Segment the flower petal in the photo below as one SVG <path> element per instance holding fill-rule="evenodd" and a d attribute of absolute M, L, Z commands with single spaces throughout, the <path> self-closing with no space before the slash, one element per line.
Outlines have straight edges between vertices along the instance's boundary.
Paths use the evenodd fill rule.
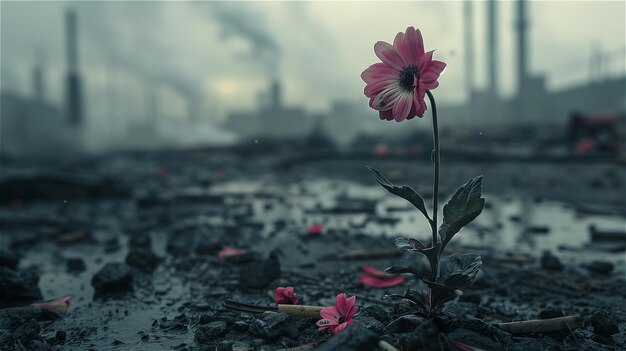
<path fill-rule="evenodd" d="M 427 109 L 426 102 L 425 104 L 424 97 L 424 91 L 422 90 L 417 89 L 414 91 L 413 98 L 413 103 L 416 107 L 416 115 L 419 117 L 423 117 L 424 114 Z"/>
<path fill-rule="evenodd" d="M 432 62 L 432 58 L 434 51 L 434 50 L 427 52 L 422 56 L 420 58 L 418 65 L 419 71 L 420 73 L 425 72 L 428 67 Z"/>
<path fill-rule="evenodd" d="M 340 324 L 335 327 L 331 330 L 333 334 L 336 334 L 347 327 L 347 326 L 351 325 L 351 320 L 350 323 L 346 322 Z"/>
<path fill-rule="evenodd" d="M 320 314 L 324 320 L 325 319 L 338 323 L 339 319 L 341 316 L 340 312 L 338 310 L 335 306 L 324 307 L 320 312 Z"/>
<path fill-rule="evenodd" d="M 368 84 L 380 80 L 386 80 L 395 78 L 397 79 L 399 72 L 395 69 L 384 63 L 375 63 L 364 70 L 361 74 L 362 80 Z"/>
<path fill-rule="evenodd" d="M 396 101 L 393 107 L 394 118 L 398 123 L 404 120 L 408 117 L 413 101 L 411 92 L 405 90 Z"/>
<path fill-rule="evenodd" d="M 404 38 L 407 49 L 412 55 L 412 59 L 411 63 L 417 64 L 419 59 L 424 53 L 424 48 L 423 39 L 420 30 L 415 28 L 411 26 L 407 28 L 405 34 Z"/>
<path fill-rule="evenodd" d="M 405 34 L 401 32 L 399 32 L 394 39 L 393 45 L 397 50 L 399 54 L 403 61 L 404 65 L 405 66 L 410 64 L 413 63 L 413 53 L 410 52 L 406 45 L 405 40 Z"/>
<path fill-rule="evenodd" d="M 385 89 L 386 89 L 395 85 L 397 85 L 397 79 L 392 79 L 394 80 L 382 80 L 371 83 L 368 83 L 364 89 L 364 94 L 369 97 L 375 96 L 377 95 Z"/>
<path fill-rule="evenodd" d="M 396 49 L 390 44 L 382 41 L 378 41 L 374 46 L 374 51 L 378 58 L 383 62 L 398 70 L 400 70 L 403 66 L 403 61 Z"/>
<path fill-rule="evenodd" d="M 379 111 L 379 117 L 381 120 L 385 120 L 389 121 L 393 120 L 393 113 L 391 109 L 383 111 Z"/>
<path fill-rule="evenodd" d="M 401 93 L 403 89 L 396 83 L 395 85 L 387 88 L 378 94 L 373 101 L 372 108 L 381 111 L 392 109 L 394 105 L 396 100 Z"/>

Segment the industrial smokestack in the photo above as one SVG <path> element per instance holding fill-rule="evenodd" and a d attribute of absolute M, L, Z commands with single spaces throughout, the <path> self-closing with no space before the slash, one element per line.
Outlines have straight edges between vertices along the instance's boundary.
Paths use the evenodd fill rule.
<path fill-rule="evenodd" d="M 270 91 L 270 104 L 271 108 L 275 110 L 280 108 L 282 103 L 281 100 L 281 88 L 278 79 L 274 79 L 271 84 Z"/>
<path fill-rule="evenodd" d="M 518 92 L 520 94 L 527 80 L 528 72 L 527 62 L 528 52 L 526 37 L 527 22 L 526 15 L 526 0 L 517 0 L 517 48 L 518 60 L 517 65 L 518 87 Z"/>
<path fill-rule="evenodd" d="M 69 9 L 66 13 L 66 43 L 67 65 L 66 88 L 66 111 L 68 115 L 69 123 L 74 126 L 80 125 L 82 121 L 81 83 L 78 68 L 77 16 L 73 9 Z"/>
<path fill-rule="evenodd" d="M 33 99 L 39 103 L 43 102 L 45 98 L 44 91 L 44 76 L 43 69 L 40 63 L 37 63 L 34 67 L 32 73 L 33 95 Z"/>
<path fill-rule="evenodd" d="M 487 59 L 488 65 L 487 69 L 488 73 L 488 91 L 493 97 L 497 96 L 498 89 L 497 82 L 497 30 L 497 11 L 496 0 L 489 0 L 487 3 L 487 19 L 488 23 L 487 28 Z"/>
<path fill-rule="evenodd" d="M 470 95 L 474 88 L 474 57 L 473 28 L 473 16 L 472 1 L 464 1 L 464 33 L 465 49 L 464 47 L 465 55 L 465 72 L 466 90 Z"/>

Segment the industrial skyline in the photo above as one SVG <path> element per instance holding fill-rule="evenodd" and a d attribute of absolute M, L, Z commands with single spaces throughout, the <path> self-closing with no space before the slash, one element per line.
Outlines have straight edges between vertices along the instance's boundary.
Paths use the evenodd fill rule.
<path fill-rule="evenodd" d="M 116 139 L 151 140 L 158 144 L 156 133 L 166 133 L 168 139 L 185 139 L 211 142 L 233 140 L 218 127 L 225 121 L 227 128 L 244 137 L 258 135 L 285 136 L 304 135 L 324 121 L 328 130 L 352 130 L 345 134 L 353 136 L 369 128 L 368 117 L 375 121 L 373 111 L 363 108 L 362 83 L 358 77 L 364 66 L 359 63 L 373 56 L 371 48 L 358 50 L 368 54 L 355 55 L 353 48 L 376 31 L 377 39 L 391 41 L 396 26 L 385 23 L 368 23 L 348 41 L 344 40 L 346 32 L 336 28 L 336 15 L 357 9 L 346 3 L 331 4 L 335 15 L 324 17 L 320 13 L 330 4 L 250 3 L 244 8 L 238 3 L 155 3 L 150 6 L 138 3 L 10 3 L 2 3 L 2 91 L 56 106 L 71 126 L 80 126 L 92 143 L 114 143 Z M 492 121 L 499 124 L 521 120 L 536 121 L 554 113 L 551 119 L 562 121 L 570 104 L 579 105 L 580 99 L 569 98 L 566 92 L 576 88 L 594 85 L 593 92 L 610 98 L 595 99 L 593 104 L 576 109 L 624 109 L 622 89 L 601 90 L 624 78 L 624 40 L 617 35 L 606 36 L 604 31 L 625 22 L 623 16 L 588 4 L 564 3 L 556 7 L 576 18 L 583 11 L 599 11 L 614 19 L 589 26 L 584 33 L 567 21 L 545 33 L 552 23 L 546 20 L 544 11 L 555 4 L 523 1 L 507 2 L 491 0 L 482 2 L 395 4 L 374 6 L 366 2 L 360 8 L 362 20 L 349 15 L 344 23 L 363 22 L 377 8 L 384 19 L 390 16 L 389 9 L 415 6 L 424 11 L 417 17 L 423 20 L 422 31 L 432 33 L 435 39 L 426 43 L 427 49 L 437 49 L 436 56 L 449 64 L 442 80 L 447 88 L 436 90 L 440 106 L 451 113 L 444 124 L 462 122 L 467 128 Z M 45 28 L 51 39 L 44 43 L 30 33 L 33 28 L 41 30 L 46 24 L 60 32 Z M 549 56 L 551 48 L 545 46 L 546 37 L 555 39 L 551 44 L 559 53 L 578 52 L 576 56 Z M 589 55 L 570 43 L 583 44 L 583 36 L 593 45 Z M 568 84 L 555 84 L 553 76 L 578 77 Z M 64 21 L 60 29 L 49 21 L 55 14 Z M 342 123 L 332 121 L 335 113 L 351 116 Z M 20 13 L 26 14 L 25 21 L 18 23 L 12 19 Z M 544 102 L 558 91 L 561 101 Z M 302 30 L 300 37 L 291 37 L 294 26 Z M 30 80 L 29 89 L 19 89 L 25 79 Z M 544 67 L 561 63 L 554 72 Z M 63 49 L 62 62 L 58 61 L 58 48 Z M 172 41 L 177 33 L 187 40 Z M 281 20 L 286 13 L 294 17 L 287 21 Z M 35 59 L 20 59 L 29 52 Z M 609 3 L 617 10 L 624 5 Z M 577 64 L 576 69 L 569 69 L 571 61 Z M 198 24 L 191 30 L 186 22 Z M 444 13 L 439 22 L 431 20 Z M 186 42 L 201 44 L 192 48 Z M 405 15 L 397 14 L 400 23 Z M 478 118 L 463 118 L 469 114 Z"/>

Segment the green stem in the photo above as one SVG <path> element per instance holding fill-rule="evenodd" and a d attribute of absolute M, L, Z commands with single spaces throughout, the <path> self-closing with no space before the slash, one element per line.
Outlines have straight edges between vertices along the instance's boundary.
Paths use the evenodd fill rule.
<path fill-rule="evenodd" d="M 433 215 L 431 225 L 432 230 L 433 246 L 437 244 L 437 241 L 438 203 L 439 171 L 440 171 L 439 143 L 439 139 L 436 104 L 433 95 L 428 89 L 426 92 L 429 98 L 432 110 L 433 132 L 433 151 L 431 157 L 434 165 L 433 176 Z"/>
<path fill-rule="evenodd" d="M 437 112 L 435 100 L 430 90 L 426 90 L 432 110 L 433 136 L 433 150 L 431 156 L 433 164 L 433 214 L 431 223 L 432 235 L 432 244 L 434 248 L 437 244 L 438 238 L 437 230 L 438 214 L 438 194 L 439 182 L 440 162 L 439 139 L 437 116 Z M 432 267 L 432 279 L 437 282 L 439 254 L 435 262 L 434 267 Z"/>

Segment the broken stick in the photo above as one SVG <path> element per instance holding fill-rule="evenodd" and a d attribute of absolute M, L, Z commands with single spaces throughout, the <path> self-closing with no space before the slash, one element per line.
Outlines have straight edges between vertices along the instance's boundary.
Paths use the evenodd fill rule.
<path fill-rule="evenodd" d="M 498 323 L 497 325 L 499 328 L 512 334 L 517 334 L 536 333 L 556 331 L 569 329 L 570 330 L 584 327 L 584 321 L 579 315 L 572 315 L 571 316 L 567 316 L 555 318 L 539 320 L 533 320 L 519 321 L 504 323 Z"/>

